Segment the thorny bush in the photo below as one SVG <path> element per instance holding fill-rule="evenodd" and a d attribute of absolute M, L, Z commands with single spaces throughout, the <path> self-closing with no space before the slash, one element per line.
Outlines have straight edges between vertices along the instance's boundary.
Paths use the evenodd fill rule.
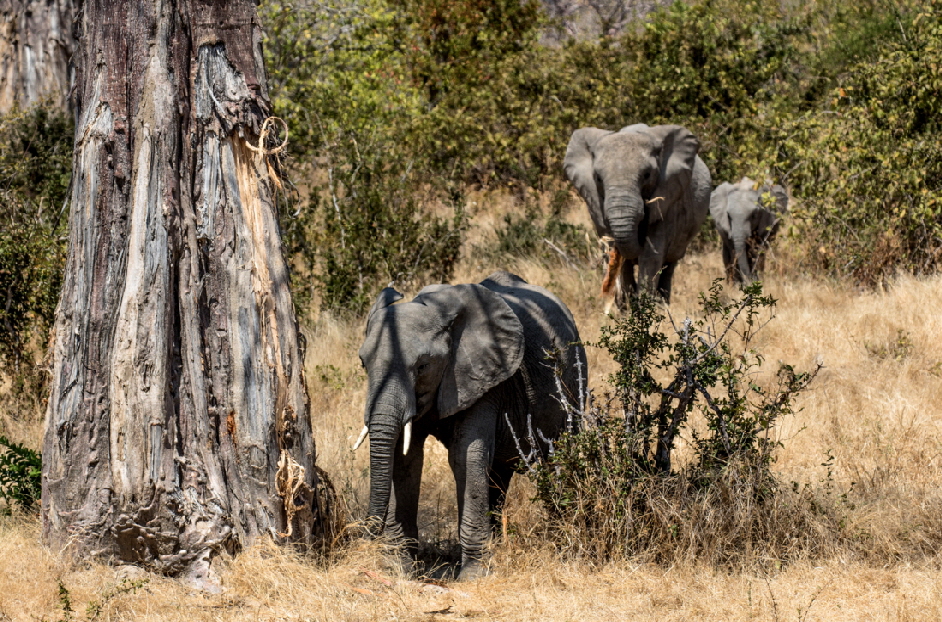
<path fill-rule="evenodd" d="M 762 294 L 761 282 L 746 287 L 738 300 L 725 301 L 720 281 L 715 281 L 708 294 L 701 294 L 701 318 L 675 322 L 652 297 L 644 295 L 631 299 L 631 312 L 604 328 L 597 346 L 606 349 L 619 366 L 609 379 L 611 394 L 580 411 L 570 398 L 561 398 L 566 408 L 582 417 L 583 427 L 574 426 L 553 444 L 548 456 L 522 456 L 523 464 L 536 488 L 536 498 L 547 511 L 553 526 L 550 531 L 561 546 L 599 558 L 632 555 L 670 561 L 685 555 L 717 563 L 748 559 L 759 548 L 764 556 L 781 559 L 800 549 L 815 548 L 814 529 L 807 529 L 813 510 L 788 488 L 781 488 L 771 468 L 779 442 L 771 432 L 780 417 L 793 413 L 795 398 L 808 386 L 820 368 L 801 373 L 782 363 L 770 381 L 762 371 L 763 357 L 753 347 L 756 333 L 770 320 L 775 300 Z M 684 461 L 675 460 L 676 441 L 683 436 L 691 451 Z M 540 431 L 527 430 L 533 447 L 533 435 Z"/>
<path fill-rule="evenodd" d="M 545 208 L 528 192 L 523 200 L 523 214 L 504 213 L 502 225 L 495 228 L 496 242 L 487 243 L 475 248 L 475 252 L 481 259 L 497 262 L 503 262 L 512 257 L 527 257 L 536 258 L 551 264 L 561 262 L 572 267 L 592 267 L 599 262 L 600 248 L 594 234 L 589 232 L 584 226 L 567 222 L 564 217 L 567 210 L 572 209 L 572 196 L 567 188 L 557 187 L 550 197 L 549 205 Z M 576 209 L 583 209 L 581 204 Z"/>

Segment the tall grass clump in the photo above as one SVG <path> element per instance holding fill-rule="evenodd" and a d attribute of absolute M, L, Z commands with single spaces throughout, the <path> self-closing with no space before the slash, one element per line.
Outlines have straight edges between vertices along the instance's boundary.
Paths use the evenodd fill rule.
<path fill-rule="evenodd" d="M 725 301 L 718 280 L 700 300 L 700 317 L 676 322 L 650 297 L 633 298 L 630 313 L 604 328 L 597 346 L 607 350 L 619 366 L 609 379 L 611 393 L 584 410 L 584 429 L 571 431 L 556 442 L 548 457 L 523 460 L 552 527 L 545 533 L 564 551 L 600 560 L 630 556 L 664 562 L 692 559 L 715 564 L 748 564 L 760 559 L 784 560 L 829 546 L 837 518 L 809 491 L 782 485 L 772 469 L 780 442 L 773 431 L 778 420 L 793 413 L 795 398 L 813 381 L 818 369 L 802 373 L 781 362 L 773 375 L 765 371 L 763 356 L 754 348 L 756 334 L 770 318 L 775 300 L 762 294 L 761 283 L 748 286 L 738 300 Z M 682 437 L 688 451 L 678 450 Z"/>

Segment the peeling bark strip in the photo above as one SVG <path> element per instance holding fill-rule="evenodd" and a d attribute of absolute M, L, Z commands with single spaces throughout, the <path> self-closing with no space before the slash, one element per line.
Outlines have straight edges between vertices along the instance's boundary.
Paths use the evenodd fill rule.
<path fill-rule="evenodd" d="M 44 441 L 43 504 L 44 537 L 52 546 L 149 565 L 162 572 L 203 571 L 213 552 L 238 550 L 262 535 L 292 534 L 294 541 L 311 542 L 325 535 L 327 510 L 314 497 L 318 484 L 298 331 L 272 198 L 272 181 L 264 154 L 256 154 L 260 125 L 270 113 L 254 2 L 250 0 L 90 0 L 81 7 L 74 98 L 77 120 L 67 273 L 55 327 L 54 374 Z M 278 488 L 292 492 L 286 501 L 277 495 Z"/>
<path fill-rule="evenodd" d="M 75 47 L 72 34 L 73 0 L 0 0 L 0 114 L 8 113 L 15 105 L 25 107 L 46 97 L 59 106 L 65 108 L 69 86 L 68 63 Z"/>

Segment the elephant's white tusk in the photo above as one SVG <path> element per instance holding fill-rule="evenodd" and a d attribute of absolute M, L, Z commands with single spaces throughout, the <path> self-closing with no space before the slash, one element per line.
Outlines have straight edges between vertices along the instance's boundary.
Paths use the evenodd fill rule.
<path fill-rule="evenodd" d="M 403 455 L 407 455 L 410 447 L 411 442 L 412 428 L 412 422 L 410 419 L 405 425 L 404 432 L 403 451 Z"/>
<path fill-rule="evenodd" d="M 364 441 L 368 434 L 368 426 L 364 426 L 359 436 L 354 444 L 352 448 L 353 451 L 356 451 Z"/>

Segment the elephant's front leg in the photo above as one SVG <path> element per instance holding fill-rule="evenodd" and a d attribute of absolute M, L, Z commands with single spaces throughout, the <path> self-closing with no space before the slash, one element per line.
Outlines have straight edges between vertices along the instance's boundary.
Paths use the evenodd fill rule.
<path fill-rule="evenodd" d="M 449 452 L 449 461 L 455 477 L 459 510 L 459 538 L 462 550 L 462 563 L 459 581 L 471 580 L 484 574 L 483 558 L 491 528 L 488 514 L 491 498 L 489 470 L 493 461 L 495 436 L 497 421 L 497 408 L 482 400 L 463 414 L 461 420 L 456 422 Z"/>
<path fill-rule="evenodd" d="M 625 259 L 621 264 L 616 291 L 615 303 L 617 308 L 621 311 L 625 311 L 628 307 L 628 298 L 637 294 L 637 283 L 635 277 L 635 268 L 637 264 L 637 259 Z"/>
<path fill-rule="evenodd" d="M 418 550 L 418 536 L 417 517 L 419 502 L 421 477 L 424 463 L 424 436 L 420 435 L 412 440 L 408 456 L 402 454 L 403 439 L 399 439 L 395 454 L 393 483 L 385 534 L 394 541 L 402 542 L 404 546 L 403 565 L 410 568 Z"/>
<path fill-rule="evenodd" d="M 766 253 L 771 245 L 770 241 L 771 235 L 767 233 L 764 235 L 760 232 L 756 232 L 749 241 L 750 258 L 750 262 L 752 266 L 753 278 L 758 278 L 764 271 Z"/>
<path fill-rule="evenodd" d="M 726 277 L 729 282 L 737 282 L 739 279 L 738 274 L 738 270 L 735 259 L 735 253 L 732 240 L 721 233 L 720 238 L 721 236 L 722 255 Z"/>
<path fill-rule="evenodd" d="M 663 268 L 665 264 L 666 236 L 662 227 L 652 228 L 644 244 L 638 263 L 639 267 L 638 274 L 639 287 L 649 293 L 659 293 L 669 300 L 670 290 L 670 278 L 668 278 L 666 296 L 658 290 Z"/>

